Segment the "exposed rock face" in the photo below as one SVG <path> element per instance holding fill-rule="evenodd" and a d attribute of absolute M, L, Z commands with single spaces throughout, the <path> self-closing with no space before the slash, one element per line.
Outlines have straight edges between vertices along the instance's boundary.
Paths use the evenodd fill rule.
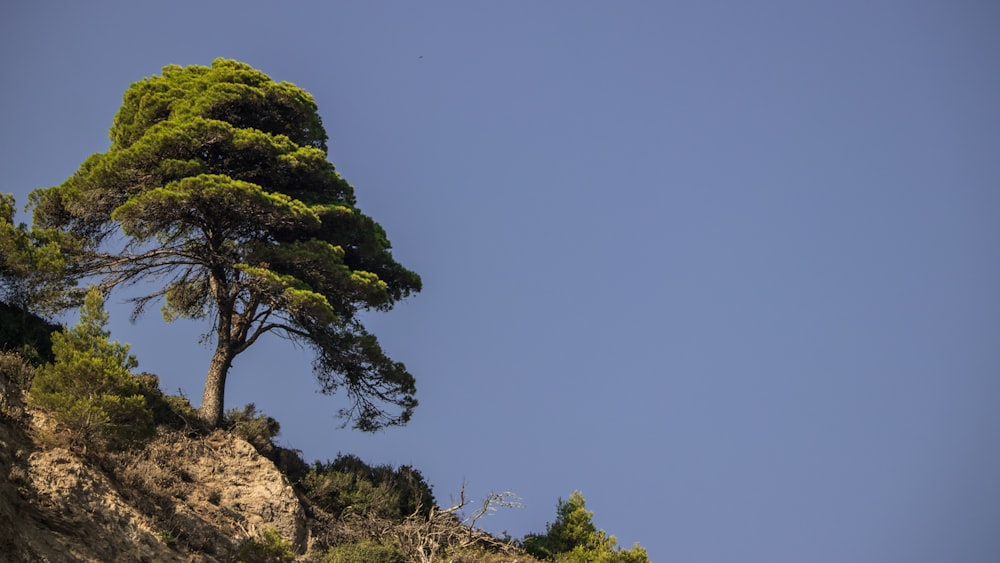
<path fill-rule="evenodd" d="M 170 550 L 149 526 L 148 519 L 133 508 L 119 495 L 106 476 L 83 464 L 66 449 L 32 453 L 28 461 L 29 469 L 28 477 L 43 519 L 21 523 L 28 525 L 22 528 L 27 550 L 19 555 L 25 560 L 60 561 L 187 561 L 177 553 Z"/>
<path fill-rule="evenodd" d="M 144 480 L 155 474 L 158 482 L 153 486 L 160 489 L 165 483 L 173 497 L 174 519 L 181 534 L 196 541 L 204 524 L 224 531 L 230 542 L 238 543 L 246 539 L 258 538 L 265 529 L 273 528 L 293 544 L 293 548 L 300 553 L 305 550 L 308 539 L 305 513 L 302 504 L 288 480 L 269 460 L 263 457 L 247 442 L 230 434 L 218 431 L 204 439 L 193 440 L 176 435 L 159 440 L 146 448 L 146 455 L 134 461 L 131 474 L 142 470 Z M 211 544 L 220 540 L 209 537 L 203 539 Z"/>
<path fill-rule="evenodd" d="M 64 448 L 37 449 L 21 428 L 0 419 L 0 468 L 4 477 L 0 490 L 0 553 L 4 561 L 47 562 L 77 561 L 94 562 L 227 561 L 235 559 L 243 542 L 260 538 L 266 529 L 275 529 L 301 555 L 310 540 L 304 506 L 285 476 L 246 441 L 222 431 L 194 440 L 177 433 L 165 433 L 140 450 L 103 459 L 99 465 Z"/>

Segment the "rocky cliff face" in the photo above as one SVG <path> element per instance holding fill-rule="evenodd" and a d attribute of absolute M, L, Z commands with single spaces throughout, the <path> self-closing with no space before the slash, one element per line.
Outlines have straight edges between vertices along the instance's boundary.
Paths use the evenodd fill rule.
<path fill-rule="evenodd" d="M 140 450 L 99 457 L 81 455 L 62 447 L 42 448 L 31 438 L 29 427 L 0 419 L 0 469 L 5 477 L 0 488 L 0 552 L 4 561 L 94 561 L 235 561 L 246 542 L 260 539 L 266 530 L 273 530 L 292 544 L 293 552 L 305 553 L 320 520 L 307 518 L 306 507 L 285 476 L 246 441 L 222 431 L 194 439 L 175 432 L 163 433 Z"/>
<path fill-rule="evenodd" d="M 110 451 L 77 443 L 48 422 L 44 414 L 28 412 L 23 399 L 24 382 L 0 370 L 0 563 L 122 562 L 219 562 L 320 561 L 331 563 L 361 561 L 438 563 L 526 563 L 535 561 L 515 544 L 475 529 L 475 520 L 508 501 L 508 493 L 490 495 L 470 518 L 461 519 L 466 505 L 464 491 L 458 504 L 448 509 L 427 505 L 434 500 L 418 471 L 388 472 L 396 478 L 409 477 L 384 489 L 361 474 L 336 470 L 310 471 L 294 452 L 280 448 L 258 434 L 199 430 L 186 423 L 159 426 L 155 437 L 141 444 Z M 271 459 L 301 479 L 297 489 Z M 256 448 L 239 435 L 261 442 Z M 263 433 L 274 435 L 277 425 Z"/>

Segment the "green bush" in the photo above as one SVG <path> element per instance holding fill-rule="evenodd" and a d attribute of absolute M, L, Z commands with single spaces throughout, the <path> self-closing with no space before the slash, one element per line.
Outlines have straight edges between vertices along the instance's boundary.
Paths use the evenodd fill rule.
<path fill-rule="evenodd" d="M 279 561 L 295 561 L 295 555 L 290 542 L 282 537 L 278 531 L 273 528 L 265 529 L 260 540 L 248 540 L 242 543 L 238 552 L 237 561 L 248 563 Z"/>
<path fill-rule="evenodd" d="M 398 547 L 392 544 L 380 543 L 373 540 L 365 540 L 358 543 L 341 544 L 330 549 L 322 559 L 322 563 L 406 563 L 407 560 Z"/>
<path fill-rule="evenodd" d="M 230 431 L 252 444 L 262 455 L 269 456 L 275 447 L 273 440 L 280 432 L 280 425 L 277 420 L 257 411 L 255 404 L 251 403 L 240 409 L 236 408 L 228 409 L 223 416 L 222 428 Z"/>
<path fill-rule="evenodd" d="M 38 368 L 30 388 L 29 399 L 31 404 L 50 413 L 60 430 L 66 430 L 71 438 L 80 438 L 85 450 L 88 445 L 111 445 L 147 437 L 154 432 L 153 416 L 140 389 L 139 380 L 130 371 L 138 365 L 135 357 L 130 354 L 128 345 L 108 341 L 109 333 L 105 328 L 109 317 L 103 308 L 103 298 L 96 289 L 90 289 L 80 312 L 80 322 L 63 333 L 52 333 L 52 348 L 55 360 Z"/>
<path fill-rule="evenodd" d="M 365 514 L 398 521 L 414 513 L 428 514 L 435 502 L 431 489 L 418 470 L 406 465 L 396 469 L 388 465 L 370 466 L 354 455 L 339 455 L 334 461 L 324 463 L 316 462 L 313 467 L 299 482 L 307 496 L 323 509 L 338 515 L 348 513 Z"/>
<path fill-rule="evenodd" d="M 140 394 L 143 395 L 152 414 L 155 425 L 163 425 L 174 430 L 191 429 L 207 432 L 208 428 L 198 416 L 197 411 L 184 395 L 166 395 L 159 389 L 159 378 L 155 375 L 144 373 L 137 376 Z"/>
<path fill-rule="evenodd" d="M 547 525 L 547 532 L 543 535 L 536 534 L 528 535 L 523 541 L 523 546 L 526 552 L 540 559 L 565 563 L 649 563 L 648 555 L 642 547 L 636 544 L 629 550 L 624 550 L 617 546 L 617 539 L 596 528 L 592 521 L 593 512 L 586 510 L 584 496 L 576 490 L 567 502 L 562 499 L 558 500 L 556 521 Z"/>

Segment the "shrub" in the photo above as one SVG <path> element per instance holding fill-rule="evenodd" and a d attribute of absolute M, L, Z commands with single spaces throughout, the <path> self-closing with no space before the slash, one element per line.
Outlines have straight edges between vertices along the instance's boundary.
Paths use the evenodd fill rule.
<path fill-rule="evenodd" d="M 427 514 L 435 503 L 431 489 L 418 470 L 406 465 L 396 469 L 388 465 L 370 466 L 354 455 L 339 455 L 334 461 L 324 463 L 316 462 L 313 467 L 299 482 L 307 496 L 323 509 L 338 515 L 348 512 L 370 515 L 397 521 L 415 513 Z"/>
<path fill-rule="evenodd" d="M 28 311 L 0 302 L 0 349 L 18 352 L 31 363 L 35 365 L 53 361 L 51 334 L 62 329 L 62 327 L 47 321 L 43 318 Z"/>
<path fill-rule="evenodd" d="M 257 410 L 255 404 L 249 403 L 241 409 L 235 408 L 226 411 L 223 418 L 222 427 L 230 431 L 249 442 L 260 454 L 273 462 L 279 470 L 287 476 L 291 482 L 295 482 L 304 477 L 309 470 L 309 466 L 301 457 L 301 451 L 281 447 L 275 444 L 274 439 L 280 434 L 280 425 L 277 420 Z"/>
<path fill-rule="evenodd" d="M 269 456 L 275 447 L 273 440 L 280 432 L 280 425 L 277 420 L 257 411 L 255 403 L 246 404 L 242 409 L 235 408 L 229 409 L 224 413 L 222 427 L 244 439 L 255 447 L 261 455 Z"/>
<path fill-rule="evenodd" d="M 128 345 L 108 341 L 109 333 L 105 328 L 109 317 L 103 308 L 103 299 L 99 291 L 91 289 L 86 296 L 78 324 L 65 332 L 52 334 L 52 347 L 55 361 L 38 368 L 30 389 L 29 399 L 32 404 L 50 413 L 60 429 L 65 430 L 72 438 L 80 438 L 85 450 L 88 445 L 107 445 L 134 440 L 151 435 L 154 431 L 153 417 L 140 390 L 139 381 L 130 371 L 138 365 L 135 357 L 130 354 Z"/>
<path fill-rule="evenodd" d="M 276 561 L 295 561 L 295 556 L 291 543 L 285 539 L 273 528 L 264 529 L 261 539 L 257 540 L 248 540 L 242 543 L 238 552 L 237 561 L 251 563 Z"/>
<path fill-rule="evenodd" d="M 197 411 L 184 395 L 166 395 L 159 389 L 159 378 L 155 375 L 143 373 L 137 376 L 139 391 L 144 397 L 151 412 L 156 425 L 163 425 L 175 430 L 188 429 L 192 428 L 196 430 L 205 431 L 209 429 L 198 416 Z"/>
<path fill-rule="evenodd" d="M 397 546 L 389 543 L 380 543 L 370 539 L 355 543 L 341 544 L 330 549 L 322 559 L 322 563 L 406 563 L 407 560 Z"/>

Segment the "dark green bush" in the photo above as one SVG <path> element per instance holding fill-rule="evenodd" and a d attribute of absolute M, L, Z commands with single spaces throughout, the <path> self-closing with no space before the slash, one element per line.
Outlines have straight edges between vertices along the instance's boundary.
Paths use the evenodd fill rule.
<path fill-rule="evenodd" d="M 184 395 L 166 395 L 159 389 L 159 378 L 155 375 L 143 373 L 137 376 L 139 384 L 139 391 L 145 398 L 156 425 L 163 425 L 175 430 L 192 429 L 199 431 L 208 431 L 207 427 L 198 416 L 197 411 Z"/>
<path fill-rule="evenodd" d="M 257 411 L 255 403 L 246 404 L 242 409 L 236 408 L 229 409 L 224 413 L 222 428 L 230 431 L 252 444 L 261 455 L 269 456 L 275 447 L 273 440 L 280 432 L 280 425 L 277 420 Z"/>
<path fill-rule="evenodd" d="M 32 364 L 37 365 L 53 361 L 51 333 L 63 330 L 60 325 L 51 323 L 32 313 L 4 303 L 0 301 L 0 350 L 4 350 L 19 353 Z"/>
<path fill-rule="evenodd" d="M 389 465 L 370 466 L 354 455 L 340 455 L 332 462 L 316 462 L 311 469 L 299 482 L 307 496 L 323 509 L 338 515 L 346 513 L 365 514 L 398 521 L 414 513 L 428 514 L 435 502 L 431 489 L 418 470 L 406 465 L 396 469 Z"/>

